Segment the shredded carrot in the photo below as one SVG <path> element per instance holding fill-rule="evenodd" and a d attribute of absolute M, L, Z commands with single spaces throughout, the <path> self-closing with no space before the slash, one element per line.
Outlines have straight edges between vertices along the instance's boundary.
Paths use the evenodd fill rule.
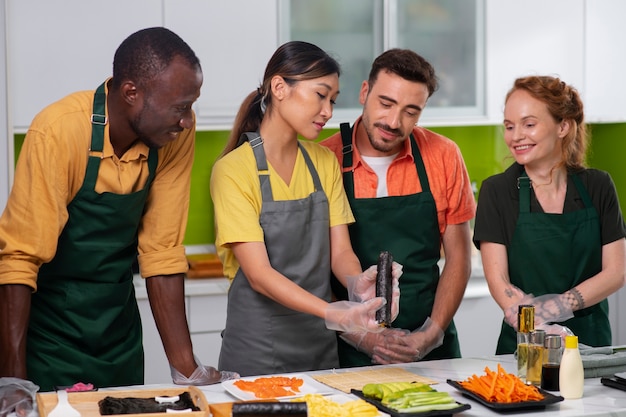
<path fill-rule="evenodd" d="M 303 379 L 294 377 L 264 377 L 258 378 L 252 381 L 248 380 L 237 380 L 232 384 L 244 391 L 254 392 L 256 398 L 261 398 L 265 399 L 272 398 L 289 396 L 294 395 L 300 392 L 300 388 L 303 383 Z"/>
<path fill-rule="evenodd" d="M 506 403 L 511 403 L 529 401 L 539 401 L 545 398 L 534 385 L 526 385 L 520 378 L 515 375 L 507 373 L 499 363 L 497 366 L 497 373 L 486 367 L 485 370 L 485 375 L 480 376 L 474 375 L 459 383 L 464 388 L 484 398 L 489 402 Z"/>

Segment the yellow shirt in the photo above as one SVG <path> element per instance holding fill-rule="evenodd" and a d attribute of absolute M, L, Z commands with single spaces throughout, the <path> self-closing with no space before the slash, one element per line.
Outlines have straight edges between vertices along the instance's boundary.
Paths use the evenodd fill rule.
<path fill-rule="evenodd" d="M 72 94 L 47 107 L 35 117 L 27 133 L 16 168 L 14 184 L 4 212 L 0 218 L 0 284 L 26 284 L 36 289 L 37 274 L 41 264 L 51 261 L 56 252 L 58 239 L 68 219 L 67 207 L 79 190 L 84 180 L 91 139 L 91 117 L 94 91 L 84 91 Z M 139 264 L 142 275 L 146 277 L 187 272 L 188 267 L 183 242 L 188 213 L 190 178 L 195 140 L 195 128 L 182 131 L 176 140 L 159 149 L 157 170 L 146 202 L 145 211 L 139 230 Z M 105 128 L 104 146 L 95 192 L 131 193 L 144 188 L 149 172 L 147 157 L 150 149 L 144 144 L 137 141 L 120 159 L 114 155 L 107 124 Z"/>
<path fill-rule="evenodd" d="M 262 199 L 256 162 L 251 146 L 246 142 L 216 162 L 212 172 L 210 189 L 215 211 L 216 237 L 216 246 L 217 252 L 224 266 L 224 274 L 232 280 L 240 267 L 230 249 L 230 244 L 240 242 L 264 242 L 264 234 L 259 222 L 262 205 Z M 331 151 L 313 142 L 301 141 L 316 168 L 329 203 L 330 227 L 355 222 L 344 190 L 340 168 L 336 158 Z M 301 152 L 299 150 L 290 184 L 286 184 L 269 163 L 270 182 L 275 200 L 285 201 L 305 198 L 314 191 L 313 181 Z"/>

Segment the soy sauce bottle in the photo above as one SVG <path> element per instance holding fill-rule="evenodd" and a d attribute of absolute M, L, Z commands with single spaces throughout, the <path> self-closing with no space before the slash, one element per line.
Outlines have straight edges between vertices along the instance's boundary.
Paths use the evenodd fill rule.
<path fill-rule="evenodd" d="M 562 352 L 561 345 L 561 336 L 554 334 L 547 334 L 544 342 L 543 361 L 541 379 L 541 388 L 550 391 L 559 391 L 559 375 Z"/>

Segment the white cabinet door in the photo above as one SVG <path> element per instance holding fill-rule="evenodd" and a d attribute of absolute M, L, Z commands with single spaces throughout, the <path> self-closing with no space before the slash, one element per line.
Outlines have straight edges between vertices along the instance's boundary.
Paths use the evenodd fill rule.
<path fill-rule="evenodd" d="M 13 140 L 8 139 L 13 137 L 9 119 L 9 115 L 7 105 L 9 98 L 6 65 L 6 32 L 0 29 L 0 214 L 4 210 L 9 193 L 13 169 Z M 0 0 L 0 22 L 5 22 L 5 16 L 6 0 Z"/>
<path fill-rule="evenodd" d="M 505 96 L 517 77 L 528 75 L 555 75 L 579 89 L 584 88 L 584 3 L 591 3 L 583 0 L 487 0 L 486 13 L 486 65 L 487 105 L 489 121 L 498 124 L 502 122 L 502 114 Z M 623 15 L 616 12 L 615 19 Z"/>
<path fill-rule="evenodd" d="M 6 1 L 7 25 L 6 29 L 8 45 L 7 56 L 9 82 L 12 88 L 10 106 L 16 130 L 24 131 L 38 112 L 47 105 L 74 91 L 94 89 L 112 73 L 113 56 L 117 47 L 128 35 L 142 28 L 162 25 L 163 19 L 160 4 L 152 0 L 109 0 L 105 3 L 77 0 L 50 1 L 45 0 Z"/>
<path fill-rule="evenodd" d="M 149 303 L 148 298 L 137 300 L 141 317 L 143 332 L 144 361 L 145 373 L 145 384 L 155 384 L 164 383 L 168 384 L 172 382 L 169 365 L 160 336 L 156 327 Z"/>
<path fill-rule="evenodd" d="M 502 311 L 490 295 L 473 298 L 464 298 L 454 317 L 454 321 L 458 332 L 462 357 L 466 358 L 471 357 L 482 357 L 495 354 L 503 316 Z"/>
<path fill-rule="evenodd" d="M 196 0 L 164 0 L 165 25 L 173 30 L 186 40 L 199 57 L 204 72 L 204 81 L 200 97 L 194 107 L 196 112 L 198 125 L 213 128 L 220 126 L 230 129 L 236 113 L 243 99 L 258 87 L 263 77 L 265 66 L 278 45 L 277 17 L 278 13 L 277 0 L 238 0 L 218 1 Z"/>
<path fill-rule="evenodd" d="M 626 122 L 626 108 L 623 103 L 623 99 L 626 95 L 626 81 L 623 76 L 626 71 L 626 55 L 623 51 L 626 40 L 626 25 L 623 20 L 626 13 L 626 3 L 622 0 L 594 0 L 585 2 L 585 23 L 586 27 L 585 46 L 585 88 L 582 95 L 586 106 L 586 118 L 591 121 L 602 122 Z"/>
<path fill-rule="evenodd" d="M 222 340 L 220 332 L 207 332 L 203 333 L 194 333 L 191 335 L 195 354 L 199 359 L 203 365 L 212 366 L 216 368 L 218 367 L 218 363 Z"/>

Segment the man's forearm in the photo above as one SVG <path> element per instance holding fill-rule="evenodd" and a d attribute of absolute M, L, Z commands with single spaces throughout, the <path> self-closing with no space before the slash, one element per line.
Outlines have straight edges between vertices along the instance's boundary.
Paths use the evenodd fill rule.
<path fill-rule="evenodd" d="M 183 273 L 175 275 L 150 277 L 146 279 L 146 286 L 151 307 L 156 326 L 159 332 L 170 365 L 183 375 L 188 376 L 195 370 L 197 366 L 193 357 L 192 344 L 185 312 L 184 277 Z"/>
<path fill-rule="evenodd" d="M 26 368 L 26 349 L 27 333 L 30 311 L 32 290 L 29 286 L 18 284 L 9 284 L 7 285 L 0 285 L 0 377 L 5 376 L 9 376 L 27 379 Z"/>

